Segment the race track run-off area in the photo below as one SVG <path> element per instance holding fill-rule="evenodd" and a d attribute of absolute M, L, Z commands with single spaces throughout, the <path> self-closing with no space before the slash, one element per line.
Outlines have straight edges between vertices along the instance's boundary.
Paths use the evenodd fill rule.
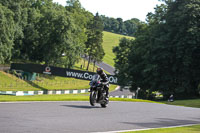
<path fill-rule="evenodd" d="M 193 124 L 200 124 L 200 108 L 195 108 L 176 106 L 161 104 L 152 103 L 136 102 L 110 102 L 108 108 L 102 108 L 98 105 L 92 108 L 87 101 L 85 102 L 28 102 L 6 103 L 0 103 L 0 133 L 62 133 L 77 133 L 100 132 L 104 132 L 124 130 L 144 129 L 149 128 L 154 128 L 174 126 Z"/>

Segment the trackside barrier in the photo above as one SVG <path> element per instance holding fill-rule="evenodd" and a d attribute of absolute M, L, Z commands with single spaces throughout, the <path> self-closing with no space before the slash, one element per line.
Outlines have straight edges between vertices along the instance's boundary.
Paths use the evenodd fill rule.
<path fill-rule="evenodd" d="M 39 95 L 50 94 L 48 95 L 55 94 L 75 94 L 86 93 L 90 90 L 88 89 L 84 89 L 80 90 L 56 90 L 40 91 L 0 91 L 0 95 L 13 95 L 18 96 L 33 95 Z"/>
<path fill-rule="evenodd" d="M 57 95 L 62 94 L 78 94 L 85 93 L 89 92 L 89 89 L 84 89 L 80 90 L 57 90 L 41 91 L 0 91 L 0 95 L 6 95 L 21 96 L 36 95 L 44 95 L 48 94 L 46 95 L 59 94 Z M 132 95 L 122 95 L 120 96 L 110 96 L 110 98 L 126 98 L 133 99 L 136 97 Z"/>
<path fill-rule="evenodd" d="M 122 95 L 120 96 L 110 96 L 110 98 L 124 98 L 135 99 L 135 96 L 131 95 Z"/>
<path fill-rule="evenodd" d="M 92 72 L 76 70 L 72 69 L 63 68 L 51 66 L 36 64 L 26 64 L 16 63 L 12 63 L 10 69 L 19 70 L 21 70 L 25 72 L 35 73 L 39 73 L 43 74 L 59 76 L 64 77 L 69 77 L 84 80 L 92 80 L 93 76 L 97 73 Z M 110 85 L 111 84 L 116 84 L 117 86 L 117 77 L 114 75 L 107 75 L 109 80 Z"/>

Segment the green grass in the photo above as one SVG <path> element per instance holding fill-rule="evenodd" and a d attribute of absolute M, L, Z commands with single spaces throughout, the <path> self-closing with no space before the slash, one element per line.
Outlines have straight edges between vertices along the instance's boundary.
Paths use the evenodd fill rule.
<path fill-rule="evenodd" d="M 89 61 L 85 60 L 85 68 L 84 65 L 84 60 L 82 59 L 80 59 L 79 62 L 76 63 L 72 69 L 80 70 L 84 71 L 88 71 L 86 70 L 88 63 L 88 62 Z M 89 71 L 92 72 L 96 72 L 97 66 L 94 67 L 92 62 L 91 64 L 90 62 L 89 67 Z"/>
<path fill-rule="evenodd" d="M 37 80 L 31 82 L 22 80 L 11 74 L 6 73 L 2 71 L 0 71 L 0 91 L 26 91 L 45 90 L 54 90 L 79 89 L 85 89 L 89 88 L 89 81 L 63 77 L 53 76 L 45 75 L 37 77 Z M 81 70 L 80 64 L 81 65 L 82 63 L 81 61 L 75 65 L 75 69 L 77 69 Z M 92 71 L 92 65 L 90 65 L 90 70 L 88 71 Z"/>
<path fill-rule="evenodd" d="M 48 77 L 39 77 L 38 80 L 32 81 L 33 82 L 27 81 L 25 81 L 18 78 L 17 77 L 7 73 L 0 71 L 0 91 L 26 91 L 45 90 L 57 90 L 76 89 L 85 89 L 89 88 L 89 83 L 90 81 L 76 79 L 72 78 L 58 77 L 46 75 Z M 110 87 L 110 91 L 112 91 L 118 86 L 114 85 L 111 85 Z"/>
<path fill-rule="evenodd" d="M 86 94 L 70 94 L 54 95 L 41 95 L 25 96 L 20 96 L 4 95 L 0 95 L 0 102 L 4 102 L 21 101 L 89 101 L 89 93 L 84 93 Z M 148 102 L 155 103 L 157 102 L 146 100 L 136 99 L 120 98 L 110 98 L 110 101 L 117 101 L 134 102 Z"/>
<path fill-rule="evenodd" d="M 10 74 L 6 73 L 2 71 L 0 71 L 0 90 L 3 91 L 10 91 L 23 90 L 21 91 L 28 90 L 41 90 L 39 89 L 38 89 L 30 85 L 24 81 L 18 78 L 17 77 Z"/>
<path fill-rule="evenodd" d="M 119 44 L 119 40 L 124 37 L 131 39 L 135 39 L 132 37 L 126 36 L 112 33 L 104 31 L 103 34 L 103 46 L 105 53 L 105 55 L 103 61 L 104 62 L 112 66 L 114 66 L 114 60 L 115 56 L 113 52 L 112 51 L 113 47 L 118 46 Z"/>
<path fill-rule="evenodd" d="M 173 102 L 169 102 L 165 101 L 161 103 L 163 103 L 171 105 L 175 105 L 189 107 L 193 107 L 200 108 L 200 99 L 192 99 L 190 100 L 176 100 Z"/>
<path fill-rule="evenodd" d="M 39 77 L 38 80 L 32 81 L 33 82 L 27 81 L 25 81 L 18 78 L 17 77 L 7 73 L 0 71 L 0 91 L 21 91 L 46 90 L 54 90 L 73 89 L 84 89 L 89 88 L 89 81 L 76 79 L 72 78 L 58 77 L 46 75 L 46 79 L 45 77 Z"/>
<path fill-rule="evenodd" d="M 118 101 L 131 102 L 142 102 L 155 103 L 162 104 L 162 103 L 148 100 L 139 99 L 135 99 L 123 98 L 110 98 L 111 101 Z"/>
<path fill-rule="evenodd" d="M 22 80 L 11 74 L 0 71 L 0 91 L 26 91 L 45 90 L 54 90 L 73 89 L 85 89 L 89 88 L 89 81 L 76 79 L 72 78 L 60 77 L 56 76 L 52 76 L 40 74 L 40 76 L 36 78 L 38 79 L 36 80 L 31 82 L 29 81 Z M 82 70 L 80 66 L 82 59 L 79 64 L 78 62 L 75 66 L 75 70 L 76 69 Z M 91 71 L 92 65 L 89 66 L 91 67 L 89 71 Z"/>
<path fill-rule="evenodd" d="M 127 133 L 200 133 L 200 125 L 195 125 L 193 126 L 180 127 L 172 128 L 165 128 L 155 129 L 142 131 L 138 131 L 126 132 Z"/>
<path fill-rule="evenodd" d="M 62 77 L 54 76 L 44 75 L 37 77 L 37 80 L 31 82 L 22 80 L 11 74 L 1 71 L 0 72 L 0 91 L 27 91 L 46 90 L 58 90 L 77 89 L 85 89 L 89 88 L 89 82 L 91 81 L 82 80 L 71 78 Z M 74 67 L 74 69 L 81 70 L 86 70 L 86 68 L 81 68 L 81 64 L 83 67 L 84 61 L 82 60 L 79 61 L 81 62 L 76 63 Z M 114 85 L 111 85 L 110 87 L 110 91 L 112 91 L 118 86 Z M 93 71 L 93 64 L 92 66 L 90 63 L 89 71 Z M 87 61 L 86 60 L 85 65 L 87 65 Z M 95 70 L 96 70 L 96 66 L 94 69 Z"/>
<path fill-rule="evenodd" d="M 65 95 L 41 95 L 25 96 L 16 96 L 4 95 L 0 95 L 0 102 L 5 102 L 20 101 L 89 101 L 89 96 L 85 94 L 69 94 Z"/>

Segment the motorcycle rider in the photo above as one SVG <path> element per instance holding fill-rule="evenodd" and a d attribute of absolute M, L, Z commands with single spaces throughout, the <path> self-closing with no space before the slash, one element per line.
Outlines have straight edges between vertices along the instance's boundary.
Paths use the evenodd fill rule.
<path fill-rule="evenodd" d="M 109 81 L 107 76 L 103 70 L 103 68 L 99 68 L 101 67 L 97 68 L 97 73 L 100 77 L 101 78 L 101 82 L 103 86 L 106 91 L 106 100 L 108 100 L 109 96 Z"/>

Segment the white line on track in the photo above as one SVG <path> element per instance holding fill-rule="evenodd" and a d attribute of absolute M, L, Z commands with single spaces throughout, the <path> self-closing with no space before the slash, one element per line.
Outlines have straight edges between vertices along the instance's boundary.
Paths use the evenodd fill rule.
<path fill-rule="evenodd" d="M 185 127 L 188 126 L 200 125 L 198 124 L 189 124 L 185 125 L 173 126 L 166 127 L 152 128 L 139 129 L 125 130 L 113 131 L 99 132 L 92 132 L 95 133 L 116 133 L 125 132 L 138 131 L 150 130 L 155 129 L 162 129 L 165 128 L 163 129 L 167 128 L 165 129 L 170 128 Z"/>

